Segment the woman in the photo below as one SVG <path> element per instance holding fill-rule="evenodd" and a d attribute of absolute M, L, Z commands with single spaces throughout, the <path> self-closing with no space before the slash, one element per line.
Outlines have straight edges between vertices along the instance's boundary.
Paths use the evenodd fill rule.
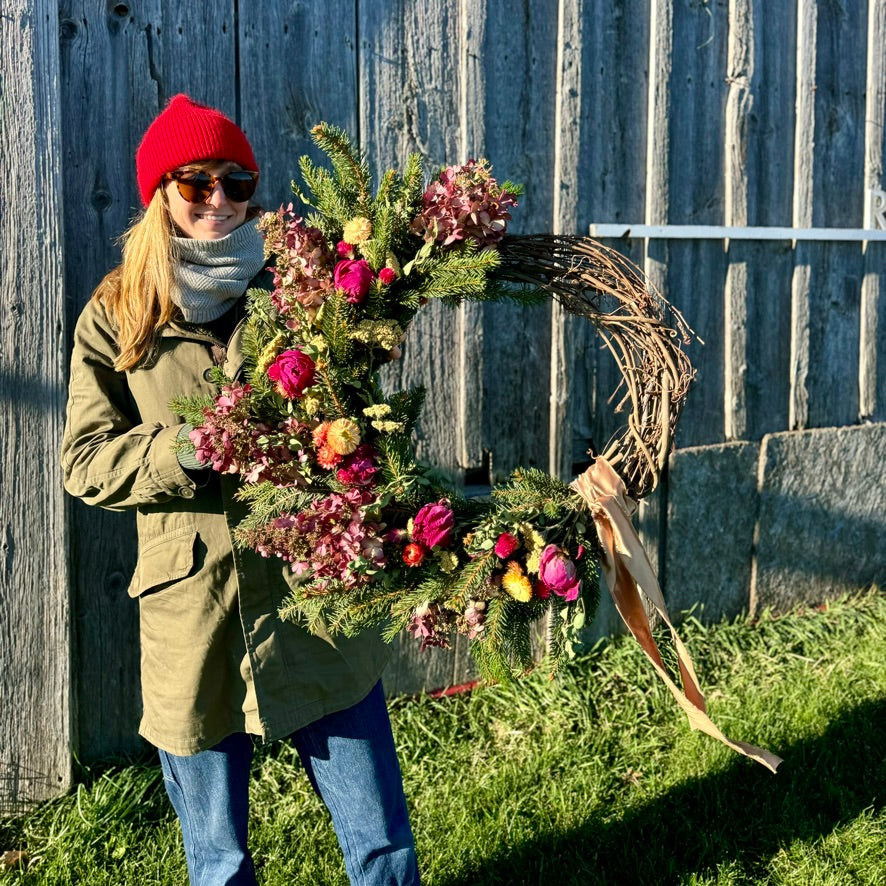
<path fill-rule="evenodd" d="M 68 492 L 93 505 L 137 511 L 139 558 L 128 593 L 139 600 L 143 710 L 140 733 L 159 749 L 165 785 L 181 823 L 191 884 L 255 884 L 253 864 L 246 846 L 249 772 L 253 742 L 291 736 L 316 791 L 329 808 L 352 883 L 418 883 L 414 846 L 380 678 L 387 657 L 378 637 L 320 638 L 278 618 L 277 609 L 288 591 L 285 566 L 231 546 L 230 530 L 243 516 L 231 477 L 219 477 L 188 456 L 176 454 L 175 440 L 189 429 L 168 407 L 172 395 L 213 393 L 211 366 L 220 364 L 229 377 L 236 377 L 243 363 L 241 342 L 245 290 L 263 279 L 263 243 L 249 205 L 259 175 L 246 135 L 223 114 L 178 94 L 147 129 L 136 155 L 137 180 L 145 211 L 125 234 L 122 264 L 101 282 L 76 325 L 62 458 Z"/>

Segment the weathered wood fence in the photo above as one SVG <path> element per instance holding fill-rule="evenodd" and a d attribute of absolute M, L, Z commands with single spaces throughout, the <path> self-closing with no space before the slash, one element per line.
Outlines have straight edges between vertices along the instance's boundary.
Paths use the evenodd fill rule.
<path fill-rule="evenodd" d="M 138 207 L 132 160 L 140 135 L 170 96 L 182 90 L 239 120 L 264 170 L 259 200 L 270 208 L 286 200 L 299 153 L 312 153 L 308 129 L 323 118 L 349 129 L 367 150 L 378 172 L 418 149 L 433 167 L 483 153 L 493 160 L 497 173 L 527 185 L 515 230 L 586 233 L 591 223 L 861 228 L 868 190 L 883 187 L 886 0 L 363 0 L 245 2 L 154 0 L 5 0 L 0 24 L 3 158 L 0 341 L 0 467 L 3 562 L 0 589 L 0 811 L 50 795 L 68 784 L 71 748 L 87 759 L 133 748 L 138 711 L 137 611 L 124 592 L 135 558 L 133 520 L 64 500 L 57 462 L 70 328 L 97 281 L 118 259 L 116 239 Z M 760 438 L 768 432 L 886 419 L 886 308 L 883 242 L 669 238 L 612 241 L 641 264 L 707 343 L 692 350 L 699 377 L 677 438 L 679 447 Z M 527 463 L 569 476 L 617 425 L 607 401 L 617 375 L 589 328 L 555 309 L 468 305 L 457 311 L 429 309 L 417 322 L 392 384 L 425 383 L 431 394 L 419 441 L 421 454 L 479 485 Z M 402 691 L 460 681 L 466 673 L 463 652 L 417 658 L 412 646 L 402 651 L 387 684 Z M 643 525 L 653 547 L 664 519 L 666 487 L 645 509 Z"/>

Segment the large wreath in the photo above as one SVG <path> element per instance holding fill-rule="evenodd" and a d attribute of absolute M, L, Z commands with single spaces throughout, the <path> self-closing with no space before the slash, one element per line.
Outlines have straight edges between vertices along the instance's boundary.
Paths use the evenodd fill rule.
<path fill-rule="evenodd" d="M 426 646 L 448 646 L 453 630 L 465 635 L 483 678 L 507 681 L 533 665 L 530 625 L 547 616 L 550 666 L 573 654 L 573 640 L 596 606 L 600 566 L 622 617 L 694 725 L 774 768 L 778 757 L 726 739 L 708 719 L 690 658 L 671 625 L 657 582 L 630 521 L 637 500 L 654 488 L 672 443 L 675 428 L 693 373 L 684 349 L 692 332 L 628 259 L 588 238 L 548 235 L 504 236 L 521 188 L 507 181 L 499 185 L 484 159 L 446 168 L 425 188 L 420 157 L 412 153 L 401 172 L 387 171 L 374 194 L 366 158 L 338 128 L 320 123 L 311 134 L 331 166 L 317 166 L 305 155 L 299 161 L 303 185 L 291 187 L 308 212 L 302 219 L 290 205 L 260 218 L 268 258 L 273 260 L 273 289 L 251 288 L 242 339 L 246 381 L 215 377 L 221 392 L 214 398 L 177 398 L 173 407 L 195 427 L 188 438 L 198 461 L 242 480 L 237 494 L 249 511 L 234 533 L 237 544 L 287 562 L 293 591 L 280 613 L 316 632 L 351 635 L 379 624 L 388 642 L 406 628 Z M 569 484 L 536 469 L 517 469 L 485 499 L 467 499 L 433 467 L 418 462 L 410 440 L 426 395 L 421 388 L 386 393 L 377 370 L 395 356 L 417 311 L 434 298 L 453 306 L 463 301 L 504 298 L 528 304 L 555 298 L 566 311 L 591 321 L 618 365 L 622 381 L 618 410 L 626 406 L 626 422 L 585 473 Z M 671 630 L 684 692 L 663 664 L 639 595 L 641 588 Z"/>

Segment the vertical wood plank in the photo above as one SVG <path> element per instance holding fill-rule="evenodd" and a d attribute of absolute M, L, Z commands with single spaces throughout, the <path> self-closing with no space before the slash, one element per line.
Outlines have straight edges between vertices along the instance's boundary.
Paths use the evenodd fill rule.
<path fill-rule="evenodd" d="M 2 670 L 0 709 L 0 814 L 18 812 L 69 788 L 71 776 L 70 637 L 66 513 L 57 454 L 64 404 L 64 307 L 59 65 L 56 10 L 51 4 L 9 0 L 0 19 L 0 80 L 0 150 L 7 172 L 0 187 L 0 290 L 4 304 L 0 320 L 0 449 L 0 663 Z"/>
<path fill-rule="evenodd" d="M 595 2 L 584 6 L 591 25 L 583 33 L 583 76 L 582 103 L 588 107 L 586 142 L 582 149 L 587 169 L 579 170 L 584 191 L 579 204 L 578 232 L 582 232 L 584 221 L 630 221 L 644 218 L 649 74 L 650 0 L 634 0 L 624 3 Z M 622 380 L 616 364 L 593 327 L 586 321 L 578 321 L 573 341 L 574 374 L 570 396 L 573 402 L 573 462 L 587 461 L 589 448 L 602 451 L 613 435 L 625 426 L 626 413 L 614 413 L 614 402 L 607 402 Z M 643 267 L 644 243 L 637 240 L 603 241 Z"/>
<path fill-rule="evenodd" d="M 725 211 L 724 167 L 728 21 L 728 8 L 725 0 L 702 4 L 681 0 L 674 0 L 671 9 L 672 52 L 668 82 L 669 94 L 665 108 L 655 108 L 656 126 L 651 137 L 657 141 L 662 128 L 667 127 L 667 222 L 673 224 L 722 224 Z M 667 247 L 666 297 L 678 307 L 704 342 L 704 347 L 690 346 L 690 356 L 697 371 L 697 379 L 677 431 L 677 443 L 682 446 L 721 442 L 724 438 L 723 388 L 725 256 L 722 242 L 715 241 L 672 241 Z"/>
<path fill-rule="evenodd" d="M 465 80 L 468 85 L 463 106 L 467 155 L 486 155 L 494 165 L 494 173 L 499 180 L 509 179 L 524 184 L 525 194 L 514 213 L 508 232 L 533 233 L 551 230 L 554 168 L 554 106 L 550 99 L 555 87 L 557 48 L 557 0 L 504 4 L 488 1 L 481 4 L 464 2 L 463 13 L 471 23 L 470 30 L 478 32 L 467 46 L 467 55 L 483 72 Z M 492 469 L 497 480 L 502 480 L 518 465 L 546 468 L 548 456 L 550 359 L 550 306 L 524 308 L 498 302 L 483 308 L 482 449 L 490 451 Z M 480 40 L 477 20 L 485 20 Z M 509 35 L 503 46 L 501 34 Z"/>
<path fill-rule="evenodd" d="M 453 87 L 454 73 L 459 70 L 461 41 L 458 0 L 436 0 L 418 5 L 399 0 L 388 5 L 381 16 L 376 8 L 365 4 L 358 6 L 360 119 L 361 138 L 368 152 L 376 177 L 389 167 L 401 168 L 409 151 L 418 151 L 425 159 L 429 176 L 446 163 L 456 162 L 461 144 L 458 93 Z M 417 455 L 460 477 L 466 465 L 459 459 L 465 448 L 464 421 L 456 419 L 463 396 L 459 368 L 463 366 L 464 328 L 456 312 L 435 301 L 418 313 L 405 344 L 403 358 L 384 370 L 386 387 L 396 389 L 423 385 L 429 394 L 416 434 Z"/>
<path fill-rule="evenodd" d="M 323 121 L 340 126 L 359 144 L 358 109 L 359 95 L 356 62 L 356 3 L 352 0 L 332 0 L 319 4 L 298 0 L 283 0 L 273 3 L 238 3 L 239 48 L 238 64 L 241 122 L 263 171 L 256 199 L 269 210 L 291 200 L 290 180 L 299 178 L 297 160 L 304 153 L 319 162 L 324 158 L 311 141 L 310 128 Z M 291 75 L 281 76 L 284 67 L 291 69 Z"/>
<path fill-rule="evenodd" d="M 867 243 L 864 254 L 864 272 L 861 295 L 859 359 L 859 417 L 863 420 L 881 421 L 886 419 L 886 247 L 886 243 Z M 865 188 L 884 189 L 884 158 L 886 154 L 886 45 L 886 2 L 882 0 L 869 0 L 868 9 L 866 108 L 865 113 Z"/>
<path fill-rule="evenodd" d="M 866 18 L 861 5 L 850 1 L 813 5 L 800 2 L 798 45 L 806 42 L 798 77 L 798 110 L 803 102 L 802 122 L 798 114 L 797 128 L 806 125 L 811 111 L 813 145 L 806 142 L 797 158 L 796 180 L 799 187 L 801 169 L 810 184 L 798 189 L 794 217 L 810 221 L 814 226 L 861 227 L 863 215 L 864 129 L 859 124 L 865 109 L 865 70 L 853 48 L 865 43 Z M 794 283 L 794 309 L 796 342 L 794 426 L 837 426 L 856 422 L 859 412 L 859 355 L 860 295 L 863 273 L 862 246 L 849 243 L 797 243 Z"/>
<path fill-rule="evenodd" d="M 100 278 L 120 259 L 115 241 L 140 205 L 135 182 L 134 154 L 144 130 L 170 97 L 181 91 L 236 118 L 234 0 L 187 4 L 171 0 L 100 5 L 84 0 L 62 0 L 59 7 L 65 212 L 67 255 L 65 277 L 71 326 Z M 137 555 L 133 514 L 115 514 L 72 502 L 71 554 L 76 642 L 73 671 L 80 757 L 83 761 L 144 746 L 136 732 L 141 709 L 138 655 L 138 609 L 124 592 Z"/>
<path fill-rule="evenodd" d="M 796 11 L 794 3 L 766 4 L 761 0 L 731 0 L 729 25 L 728 94 L 726 109 L 726 163 L 725 222 L 731 226 L 759 225 L 790 226 L 793 194 L 793 129 L 789 124 L 794 112 L 795 53 L 784 50 L 796 40 Z M 727 439 L 758 439 L 768 432 L 784 429 L 788 421 L 789 387 L 789 351 L 783 346 L 790 336 L 790 290 L 793 260 L 791 242 L 735 241 L 729 242 L 724 331 L 724 393 L 725 435 Z"/>

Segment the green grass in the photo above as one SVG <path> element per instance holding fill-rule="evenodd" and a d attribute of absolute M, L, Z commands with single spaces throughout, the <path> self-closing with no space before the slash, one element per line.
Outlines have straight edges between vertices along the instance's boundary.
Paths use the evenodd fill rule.
<path fill-rule="evenodd" d="M 448 699 L 396 700 L 391 708 L 425 883 L 431 886 L 490 886 L 494 884 L 770 884 L 804 886 L 886 883 L 886 595 L 872 593 L 779 617 L 705 627 L 690 619 L 681 630 L 696 663 L 714 721 L 731 737 L 765 746 L 786 758 L 777 776 L 691 730 L 631 639 L 621 638 L 592 650 L 552 681 L 540 671 L 513 687 L 491 687 Z M 130 765 L 97 767 L 79 772 L 77 789 L 21 818 L 0 822 L 0 850 L 23 848 L 33 856 L 29 868 L 0 874 L 1 884 L 180 884 L 187 881 L 178 832 L 153 760 Z M 256 758 L 253 787 L 252 845 L 263 885 L 347 883 L 327 815 L 310 790 L 293 750 L 277 746 Z"/>

